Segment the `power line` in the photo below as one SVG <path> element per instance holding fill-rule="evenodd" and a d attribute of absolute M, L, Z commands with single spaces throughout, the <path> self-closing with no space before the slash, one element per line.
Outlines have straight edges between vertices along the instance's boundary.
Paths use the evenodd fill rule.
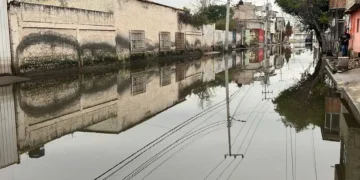
<path fill-rule="evenodd" d="M 244 154 L 245 156 L 247 152 L 247 150 L 248 150 L 250 146 L 252 141 L 257 129 L 263 118 L 266 113 L 266 110 L 271 106 L 269 105 L 266 109 L 258 123 L 256 128 L 249 142 L 248 146 L 245 151 Z M 229 180 L 235 171 L 241 163 L 243 159 L 241 159 L 230 174 L 227 179 L 228 180 Z"/>
<path fill-rule="evenodd" d="M 162 135 L 146 145 L 120 162 L 111 168 L 106 171 L 96 178 L 94 179 L 96 180 L 113 170 L 125 162 L 125 165 L 122 166 L 115 171 L 115 172 L 121 169 L 131 162 L 132 161 L 159 143 L 168 137 L 184 127 L 197 119 L 210 112 L 227 104 L 221 104 L 225 101 L 220 101 L 220 102 L 199 113 L 180 124 L 175 127 Z M 238 95 L 241 89 L 239 89 L 230 97 L 233 98 L 237 95 Z M 127 163 L 126 161 L 130 159 L 132 159 L 128 162 Z M 141 151 L 145 149 L 145 151 L 141 152 Z M 109 174 L 113 176 L 113 173 Z"/>
<path fill-rule="evenodd" d="M 234 145 L 234 144 L 239 136 L 241 132 L 245 126 L 246 125 L 243 125 L 236 136 L 234 140 L 232 145 Z M 259 106 L 258 105 L 259 105 L 264 101 L 260 101 L 257 106 L 256 106 L 248 116 L 246 119 L 247 120 L 253 113 L 257 108 L 255 108 Z M 265 102 L 260 109 L 266 104 Z"/>
<path fill-rule="evenodd" d="M 128 179 L 126 180 L 131 179 L 141 172 L 143 170 L 146 168 L 158 159 L 165 155 L 167 153 L 181 144 L 197 135 L 198 135 L 205 131 L 223 124 L 219 124 L 212 127 L 208 127 L 204 129 L 199 132 L 198 131 L 200 130 L 193 132 L 195 134 L 187 136 L 188 138 L 184 139 L 186 140 L 180 141 L 184 138 L 181 138 L 176 141 L 165 148 L 164 150 L 168 149 L 170 147 L 178 142 L 180 142 L 180 143 L 168 150 L 164 153 L 158 157 L 157 157 L 154 159 L 153 160 L 154 157 L 160 155 L 163 150 L 152 157 L 147 161 L 141 165 L 136 169 L 134 170 L 129 174 L 125 177 L 124 176 L 123 180 Z M 196 133 L 194 132 L 198 132 Z M 151 159 L 151 163 L 150 161 Z"/>
<path fill-rule="evenodd" d="M 294 167 L 293 152 L 293 147 L 292 138 L 293 140 L 292 135 L 292 128 L 290 128 L 290 136 L 291 150 L 291 155 L 292 169 L 292 179 L 294 180 Z"/>
<path fill-rule="evenodd" d="M 141 179 L 143 180 L 156 170 L 158 168 L 162 165 L 167 161 L 180 152 L 195 142 L 204 137 L 208 134 L 212 133 L 219 130 L 223 129 L 225 128 L 220 128 L 216 129 L 205 134 L 198 138 L 187 144 L 182 148 L 180 149 L 176 152 L 171 155 L 169 156 L 171 157 L 169 157 L 156 167 L 143 178 Z M 223 162 L 225 160 L 224 158 Z M 220 165 L 219 163 L 218 167 Z"/>
<path fill-rule="evenodd" d="M 286 130 L 286 149 L 285 147 L 286 151 L 286 164 L 285 162 L 286 166 L 286 176 L 285 180 L 287 180 L 288 176 L 288 134 L 287 129 L 288 129 L 287 125 L 285 126 Z"/>
<path fill-rule="evenodd" d="M 234 158 L 228 165 L 227 167 L 226 165 L 226 167 L 220 174 L 216 180 L 218 180 L 223 174 L 230 166 L 235 160 Z"/>
<path fill-rule="evenodd" d="M 207 175 L 203 180 L 205 180 L 219 167 L 226 159 L 225 158 L 217 164 Z"/>
<path fill-rule="evenodd" d="M 296 138 L 297 140 L 296 132 L 296 128 L 294 128 L 295 134 L 294 133 L 295 139 L 295 144 L 294 142 L 295 145 L 294 150 L 295 148 L 295 153 L 294 157 L 295 161 L 295 166 L 294 164 L 295 167 L 295 171 L 294 169 L 295 175 L 295 180 L 297 179 L 297 170 L 296 166 L 297 168 L 297 163 L 296 158 L 297 160 L 296 156 L 297 158 L 297 142 Z"/>
<path fill-rule="evenodd" d="M 314 135 L 313 131 L 314 131 L 313 128 L 311 132 L 312 134 L 312 140 L 313 154 L 314 166 L 315 172 L 315 176 L 316 180 L 318 179 L 317 169 L 316 156 L 315 144 L 314 139 Z"/>
<path fill-rule="evenodd" d="M 245 140 L 249 133 L 252 127 L 256 121 L 256 119 L 260 113 L 260 111 L 255 117 L 247 132 L 246 133 L 244 138 L 237 152 L 239 153 L 243 144 L 244 144 Z M 264 106 L 266 104 L 265 102 Z"/>
<path fill-rule="evenodd" d="M 187 134 L 178 139 L 174 142 L 169 145 L 153 156 L 134 170 L 128 175 L 124 178 L 122 179 L 130 179 L 139 173 L 144 169 L 150 165 L 158 159 L 164 155 L 168 152 L 184 142 L 194 136 L 214 127 L 216 127 L 222 125 L 226 123 L 226 121 L 222 121 L 224 122 L 219 122 L 213 123 L 207 126 L 201 128 L 189 134 Z M 179 142 L 180 143 L 173 147 L 172 146 L 174 145 Z M 172 148 L 171 149 L 167 151 L 166 150 L 170 148 Z M 108 175 L 107 179 L 109 177 Z M 162 152 L 164 152 L 165 150 L 165 153 Z M 183 140 L 184 139 L 186 140 Z M 131 175 L 132 174 L 134 175 Z"/>
<path fill-rule="evenodd" d="M 254 137 L 254 136 L 256 133 L 259 126 L 263 119 L 263 118 L 265 115 L 267 111 L 267 110 L 270 106 L 269 104 L 268 106 L 265 110 L 256 127 L 253 134 L 252 135 L 250 140 L 244 153 L 245 154 L 246 154 Z"/>
<path fill-rule="evenodd" d="M 157 156 L 167 149 L 168 148 L 169 148 L 176 143 L 176 142 L 167 147 L 157 154 L 155 155 L 151 158 L 138 167 L 137 169 L 132 172 L 132 173 L 136 173 L 137 174 L 141 171 L 147 167 L 162 156 L 168 152 L 170 151 L 165 152 L 164 154 L 157 158 L 155 157 Z M 188 135 L 191 131 L 195 129 L 203 123 L 212 117 L 217 114 L 217 112 L 215 113 L 211 116 L 206 119 L 201 123 L 199 124 L 195 127 L 182 137 L 179 139 L 182 139 Z M 234 96 L 235 92 L 230 99 L 233 99 L 235 95 Z M 240 91 L 238 91 L 236 95 L 240 93 Z M 145 166 L 145 168 L 141 168 L 141 166 Z M 142 169 L 138 172 L 134 172 L 136 171 L 140 170 L 138 169 Z M 154 161 L 153 158 L 156 158 Z M 148 163 L 150 162 L 150 164 L 146 164 Z M 220 111 L 219 109 L 218 113 Z M 172 147 L 171 149 L 173 149 Z"/>

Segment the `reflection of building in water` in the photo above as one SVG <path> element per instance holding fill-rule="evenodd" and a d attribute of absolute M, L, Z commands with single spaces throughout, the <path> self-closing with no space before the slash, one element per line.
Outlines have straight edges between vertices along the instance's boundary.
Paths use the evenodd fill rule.
<path fill-rule="evenodd" d="M 259 71 L 257 70 L 244 70 L 246 69 L 239 71 L 233 74 L 233 79 L 237 84 L 241 84 L 245 85 L 252 84 L 255 80 L 255 74 Z"/>
<path fill-rule="evenodd" d="M 215 80 L 215 66 L 221 67 L 224 61 L 216 61 L 209 59 L 207 60 L 191 61 L 169 65 L 162 67 L 155 65 L 143 69 L 139 71 L 122 70 L 118 72 L 99 72 L 92 74 L 84 74 L 74 77 L 65 77 L 37 80 L 23 83 L 19 85 L 0 88 L 0 132 L 6 135 L 0 136 L 0 168 L 19 162 L 19 154 L 27 153 L 32 158 L 40 158 L 45 155 L 47 143 L 63 136 L 78 131 L 105 133 L 120 133 L 184 101 L 196 86 L 203 83 Z M 240 63 L 237 59 L 235 62 Z"/>
<path fill-rule="evenodd" d="M 321 129 L 323 140 L 334 141 L 340 141 L 340 123 L 341 105 L 341 101 L 339 97 L 326 97 L 325 100 L 325 120 L 324 125 Z"/>
<path fill-rule="evenodd" d="M 177 64 L 170 67 L 174 73 L 169 73 L 167 78 L 170 79 L 171 84 L 164 87 L 161 86 L 161 79 L 157 72 L 160 69 L 153 69 L 147 71 L 154 71 L 157 73 L 149 73 L 154 75 L 148 76 L 147 82 L 147 91 L 131 98 L 129 90 L 119 95 L 119 100 L 118 104 L 120 108 L 119 115 L 121 111 L 121 117 L 112 120 L 100 122 L 85 129 L 84 131 L 91 132 L 118 134 L 127 129 L 139 123 L 144 121 L 157 114 L 185 100 L 185 98 L 191 91 L 197 83 L 198 82 L 205 82 L 203 76 L 209 72 L 205 72 L 212 63 L 211 61 L 204 61 L 198 68 L 194 62 Z M 151 107 L 146 103 L 143 102 L 151 102 Z"/>
<path fill-rule="evenodd" d="M 356 180 L 360 179 L 360 125 L 353 115 L 349 112 L 349 108 L 347 105 L 343 105 L 341 109 L 340 123 L 341 139 L 340 159 L 340 163 L 335 166 L 335 180 Z"/>
<path fill-rule="evenodd" d="M 13 86 L 7 86 L 5 87 L 0 87 L 0 169 L 7 166 L 18 163 L 19 161 L 17 142 L 15 114 L 14 98 L 13 93 Z"/>
<path fill-rule="evenodd" d="M 284 55 L 280 54 L 281 55 L 277 54 L 274 56 L 274 62 L 275 60 L 274 65 L 275 63 L 275 69 L 281 69 L 284 65 L 284 61 L 285 63 L 284 59 Z"/>
<path fill-rule="evenodd" d="M 264 50 L 262 49 L 250 49 L 245 52 L 244 62 L 245 60 L 245 69 L 249 69 L 247 70 L 254 69 L 260 69 L 262 66 L 262 62 L 264 59 Z"/>

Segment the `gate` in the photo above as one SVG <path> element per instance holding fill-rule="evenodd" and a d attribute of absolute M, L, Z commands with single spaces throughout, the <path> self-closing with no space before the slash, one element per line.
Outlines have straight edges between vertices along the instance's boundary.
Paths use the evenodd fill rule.
<path fill-rule="evenodd" d="M 10 47 L 9 28 L 8 22 L 7 5 L 7 1 L 5 0 L 1 0 L 0 5 L 0 75 L 3 74 L 12 74 L 11 65 L 11 54 Z"/>

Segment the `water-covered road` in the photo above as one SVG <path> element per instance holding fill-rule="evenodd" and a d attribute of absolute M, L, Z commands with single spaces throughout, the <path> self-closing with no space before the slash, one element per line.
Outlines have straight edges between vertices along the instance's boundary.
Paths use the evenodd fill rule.
<path fill-rule="evenodd" d="M 195 180 L 210 179 L 314 179 L 325 180 L 334 179 L 335 165 L 340 163 L 340 151 L 339 120 L 344 108 L 338 99 L 320 97 L 320 103 L 310 106 L 284 101 L 278 98 L 283 91 L 293 86 L 302 78 L 305 71 L 312 72 L 318 59 L 316 48 L 295 44 L 290 47 L 273 47 L 266 51 L 258 49 L 224 55 L 207 56 L 197 60 L 143 63 L 134 63 L 123 68 L 111 71 L 88 73 L 72 76 L 38 78 L 28 82 L 0 87 L 0 156 L 0 180 L 81 179 L 147 179 L 152 180 L 167 179 L 178 180 L 191 179 Z M 229 62 L 229 104 L 226 103 L 225 61 Z M 325 123 L 325 116 L 331 121 L 331 126 Z M 331 108 L 329 113 L 326 103 L 331 103 Z M 227 104 L 230 110 L 227 115 Z M 227 121 L 229 114 L 231 121 Z"/>

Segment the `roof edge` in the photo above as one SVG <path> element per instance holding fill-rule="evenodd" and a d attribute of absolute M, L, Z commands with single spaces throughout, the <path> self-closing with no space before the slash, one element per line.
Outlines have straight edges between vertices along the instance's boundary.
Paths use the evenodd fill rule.
<path fill-rule="evenodd" d="M 136 0 L 144 3 L 146 3 L 151 4 L 164 7 L 179 11 L 183 11 L 185 10 L 174 7 L 170 6 L 155 2 L 146 0 Z"/>

